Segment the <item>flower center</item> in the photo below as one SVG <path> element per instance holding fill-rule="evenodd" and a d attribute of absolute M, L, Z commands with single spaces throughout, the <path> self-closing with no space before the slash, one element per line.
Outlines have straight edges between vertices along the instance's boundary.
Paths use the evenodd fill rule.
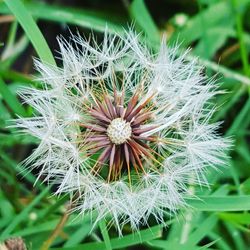
<path fill-rule="evenodd" d="M 130 124 L 121 118 L 117 118 L 113 120 L 112 120 L 107 129 L 107 134 L 111 142 L 117 145 L 123 144 L 127 140 L 131 137 L 132 131 Z"/>

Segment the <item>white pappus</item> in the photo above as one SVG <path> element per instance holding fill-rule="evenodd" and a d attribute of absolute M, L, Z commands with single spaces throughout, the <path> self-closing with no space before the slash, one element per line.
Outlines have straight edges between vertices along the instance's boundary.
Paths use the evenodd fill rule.
<path fill-rule="evenodd" d="M 41 74 L 42 89 L 24 88 L 21 92 L 21 98 L 34 109 L 34 117 L 16 119 L 15 126 L 39 139 L 41 143 L 26 160 L 25 165 L 30 168 L 39 168 L 39 179 L 42 175 L 45 180 L 57 184 L 57 194 L 66 193 L 78 193 L 75 210 L 83 214 L 93 211 L 97 211 L 96 223 L 109 215 L 121 235 L 123 226 L 128 222 L 135 231 L 142 224 L 147 224 L 149 216 L 154 216 L 158 222 L 164 222 L 165 212 L 172 214 L 185 205 L 185 198 L 188 194 L 188 185 L 193 184 L 206 185 L 205 171 L 210 168 L 218 168 L 225 164 L 226 156 L 225 152 L 231 144 L 230 140 L 224 139 L 217 134 L 218 124 L 210 124 L 210 119 L 215 110 L 210 99 L 218 92 L 214 79 L 208 79 L 203 73 L 203 67 L 199 66 L 196 60 L 188 61 L 184 58 L 189 51 L 177 57 L 177 48 L 168 48 L 163 37 L 158 53 L 153 53 L 145 44 L 140 42 L 140 36 L 129 30 L 124 35 L 110 34 L 107 29 L 100 44 L 93 38 L 88 41 L 79 36 L 72 36 L 69 43 L 63 38 L 58 38 L 62 67 L 53 67 L 35 60 L 36 68 Z"/>

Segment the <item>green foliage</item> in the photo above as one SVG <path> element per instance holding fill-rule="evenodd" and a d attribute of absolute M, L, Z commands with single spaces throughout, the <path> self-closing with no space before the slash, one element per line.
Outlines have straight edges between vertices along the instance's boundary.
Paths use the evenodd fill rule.
<path fill-rule="evenodd" d="M 15 16 L 20 24 L 23 28 L 29 39 L 33 45 L 42 61 L 55 65 L 55 62 L 50 50 L 41 32 L 30 14 L 25 7 L 21 1 L 17 0 L 5 0 L 6 5 L 7 5 L 10 10 Z"/>
<path fill-rule="evenodd" d="M 22 236 L 29 249 L 40 249 L 55 231 L 64 213 L 68 197 L 57 198 L 51 195 L 51 191 L 40 182 L 33 186 L 36 177 L 17 163 L 26 157 L 37 142 L 34 138 L 16 133 L 15 129 L 7 127 L 11 118 L 33 115 L 31 108 L 22 104 L 16 93 L 20 86 L 39 85 L 25 70 L 17 70 L 15 65 L 20 59 L 25 61 L 20 64 L 29 63 L 31 56 L 24 58 L 30 43 L 35 51 L 35 55 L 45 62 L 55 65 L 53 55 L 46 41 L 50 41 L 45 31 L 53 23 L 59 28 L 65 25 L 73 25 L 87 36 L 90 30 L 102 33 L 107 25 L 112 32 L 123 33 L 127 23 L 134 23 L 136 29 L 142 33 L 141 39 L 149 44 L 153 50 L 157 50 L 161 35 L 165 34 L 170 45 L 180 42 L 179 53 L 190 45 L 193 49 L 187 60 L 199 55 L 199 62 L 206 67 L 209 75 L 216 74 L 219 79 L 219 88 L 226 93 L 217 97 L 215 101 L 219 107 L 216 115 L 213 119 L 217 121 L 224 120 L 222 133 L 233 137 L 235 141 L 228 167 L 222 169 L 218 172 L 208 173 L 208 179 L 213 184 L 210 189 L 204 188 L 195 190 L 198 200 L 187 199 L 188 207 L 166 222 L 167 226 L 151 224 L 149 228 L 142 229 L 137 233 L 132 233 L 128 227 L 124 228 L 125 237 L 119 237 L 107 220 L 102 222 L 93 228 L 90 214 L 82 218 L 73 213 L 63 227 L 63 231 L 57 234 L 51 245 L 51 249 L 86 249 L 90 250 L 105 249 L 137 249 L 138 245 L 143 249 L 164 249 L 179 250 L 211 249 L 240 250 L 249 249 L 250 231 L 250 160 L 249 141 L 250 107 L 249 50 L 250 40 L 248 15 L 250 10 L 250 0 L 229 1 L 211 0 L 190 1 L 182 6 L 180 1 L 146 1 L 141 0 L 127 1 L 118 1 L 114 5 L 119 9 L 125 10 L 121 14 L 108 10 L 111 5 L 107 0 L 107 8 L 95 6 L 91 11 L 87 8 L 74 6 L 68 7 L 58 1 L 56 5 L 35 0 L 26 1 L 16 0 L 5 0 L 0 2 L 0 12 L 3 16 L 13 15 L 15 19 L 9 27 L 4 41 L 0 41 L 1 56 L 0 73 L 0 200 L 0 242 L 12 237 Z M 184 13 L 188 20 L 178 25 L 180 16 Z M 163 12 L 167 13 L 160 17 L 156 15 Z M 97 0 L 96 2 L 103 5 L 103 1 Z M 173 6 L 178 6 L 178 13 Z M 3 29 L 1 35 L 7 30 Z"/>

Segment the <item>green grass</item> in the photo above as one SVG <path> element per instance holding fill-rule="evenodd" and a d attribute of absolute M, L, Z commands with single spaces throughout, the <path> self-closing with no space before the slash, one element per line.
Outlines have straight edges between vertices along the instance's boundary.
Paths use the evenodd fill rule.
<path fill-rule="evenodd" d="M 249 249 L 250 233 L 250 149 L 249 145 L 250 135 L 249 127 L 250 123 L 250 71 L 249 67 L 250 35 L 250 23 L 247 17 L 250 12 L 250 0 L 209 0 L 189 1 L 184 5 L 179 1 L 146 1 L 141 0 L 108 2 L 97 0 L 95 5 L 70 6 L 65 6 L 62 1 L 52 4 L 39 1 L 4 0 L 0 2 L 0 13 L 4 15 L 13 15 L 14 19 L 8 23 L 0 23 L 0 47 L 1 51 L 0 78 L 0 234 L 0 242 L 12 237 L 20 236 L 24 239 L 29 249 L 40 249 L 55 231 L 58 224 L 64 214 L 67 205 L 68 197 L 56 198 L 44 184 L 40 182 L 33 186 L 35 176 L 18 164 L 29 154 L 38 142 L 29 136 L 17 134 L 15 129 L 7 127 L 9 120 L 18 116 L 30 116 L 32 112 L 31 108 L 22 104 L 16 93 L 20 86 L 40 85 L 34 78 L 31 60 L 32 56 L 38 57 L 44 62 L 55 65 L 53 43 L 55 36 L 50 30 L 54 27 L 61 32 L 65 31 L 64 27 L 69 25 L 72 30 L 77 29 L 87 37 L 91 31 L 101 36 L 107 25 L 111 32 L 123 33 L 127 24 L 134 23 L 135 29 L 141 33 L 141 39 L 156 51 L 162 34 L 166 34 L 169 45 L 180 42 L 179 54 L 188 47 L 192 47 L 192 51 L 187 59 L 190 60 L 199 55 L 199 63 L 207 68 L 209 74 L 214 75 L 219 79 L 219 89 L 225 90 L 225 94 L 218 96 L 215 101 L 219 108 L 214 121 L 224 121 L 221 132 L 234 138 L 235 144 L 230 153 L 229 166 L 218 172 L 208 173 L 208 179 L 212 184 L 210 189 L 204 188 L 195 190 L 199 200 L 187 199 L 188 207 L 166 222 L 167 226 L 153 224 L 148 228 L 143 228 L 137 233 L 131 233 L 129 228 L 125 226 L 125 236 L 120 238 L 113 228 L 109 229 L 107 220 L 94 227 L 90 215 L 86 215 L 82 218 L 73 213 L 63 228 L 56 236 L 51 245 L 51 249 L 75 250 L 86 249 L 90 250 L 133 249 L 150 249 L 192 250 L 201 249 L 239 250 Z M 185 13 L 189 20 L 181 26 L 176 25 L 175 18 L 179 13 Z"/>
<path fill-rule="evenodd" d="M 27 10 L 22 1 L 16 0 L 6 0 L 4 1 L 10 10 L 14 15 L 24 30 L 30 41 L 36 50 L 38 55 L 43 62 L 48 63 L 52 65 L 55 65 L 55 61 L 53 56 L 42 34 L 31 15 Z"/>

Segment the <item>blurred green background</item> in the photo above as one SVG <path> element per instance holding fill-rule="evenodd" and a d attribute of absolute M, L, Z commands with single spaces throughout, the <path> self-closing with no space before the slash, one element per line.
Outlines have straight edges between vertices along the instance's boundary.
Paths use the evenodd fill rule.
<path fill-rule="evenodd" d="M 28 249 L 110 249 L 158 249 L 185 250 L 202 249 L 245 250 L 250 249 L 250 155 L 249 151 L 250 133 L 249 129 L 250 119 L 250 68 L 249 63 L 250 41 L 250 0 L 133 0 L 114 0 L 110 1 L 94 0 L 66 0 L 42 1 L 0 0 L 0 171 L 0 250 L 4 249 L 9 238 L 18 237 L 24 241 Z M 21 86 L 40 86 L 34 79 L 37 73 L 33 69 L 33 57 L 37 57 L 46 62 L 55 63 L 52 54 L 58 57 L 56 36 L 61 34 L 67 39 L 70 33 L 79 32 L 87 37 L 92 32 L 96 36 L 101 38 L 106 26 L 113 32 L 123 33 L 125 28 L 132 24 L 137 31 L 142 33 L 141 39 L 156 52 L 162 35 L 166 34 L 169 46 L 180 44 L 178 53 L 187 48 L 192 47 L 188 60 L 198 55 L 200 64 L 206 66 L 206 73 L 210 76 L 215 76 L 219 84 L 221 90 L 226 92 L 214 100 L 219 108 L 212 121 L 224 121 L 220 132 L 226 136 L 232 136 L 235 142 L 230 154 L 229 167 L 208 173 L 208 180 L 212 184 L 210 189 L 200 189 L 195 187 L 195 192 L 202 200 L 186 200 L 194 208 L 181 211 L 177 217 L 166 218 L 167 228 L 150 222 L 150 228 L 144 227 L 137 233 L 132 233 L 128 225 L 124 229 L 124 238 L 119 238 L 114 228 L 107 229 L 103 224 L 98 225 L 91 231 L 93 225 L 88 214 L 83 218 L 74 213 L 66 219 L 65 213 L 68 197 L 57 198 L 51 195 L 53 191 L 40 182 L 33 186 L 37 173 L 25 170 L 19 163 L 28 156 L 37 144 L 36 140 L 30 136 L 17 134 L 14 128 L 6 128 L 9 120 L 18 116 L 32 116 L 32 108 L 23 105 L 16 93 Z M 61 62 L 56 60 L 59 66 Z"/>

